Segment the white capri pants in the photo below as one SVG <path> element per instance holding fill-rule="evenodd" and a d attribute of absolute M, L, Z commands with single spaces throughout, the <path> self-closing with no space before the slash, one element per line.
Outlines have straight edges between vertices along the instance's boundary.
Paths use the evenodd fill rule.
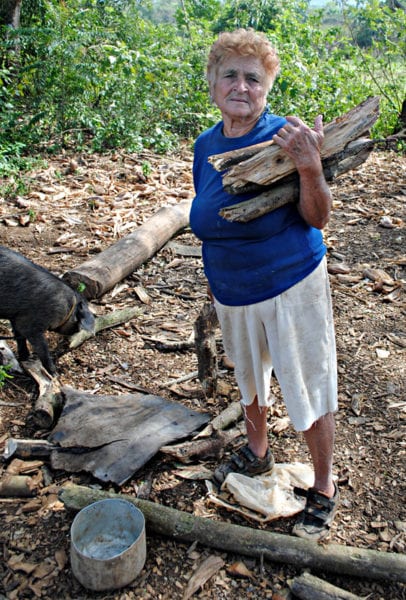
<path fill-rule="evenodd" d="M 316 269 L 303 280 L 278 296 L 262 302 L 244 306 L 226 306 L 214 301 L 221 328 L 225 352 L 235 365 L 235 377 L 241 393 L 241 403 L 249 406 L 257 395 L 259 407 L 268 407 L 273 403 L 270 394 L 271 377 L 274 370 L 280 386 L 288 414 L 296 431 L 306 431 L 320 417 L 337 410 L 337 372 L 335 336 L 331 298 L 326 259 L 323 259 Z"/>

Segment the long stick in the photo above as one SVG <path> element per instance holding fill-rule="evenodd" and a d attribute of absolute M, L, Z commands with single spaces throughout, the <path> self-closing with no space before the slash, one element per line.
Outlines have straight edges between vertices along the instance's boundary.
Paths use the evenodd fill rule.
<path fill-rule="evenodd" d="M 309 573 L 306 572 L 289 582 L 289 586 L 295 597 L 299 598 L 302 600 L 362 600 L 359 596 L 355 595 L 348 591 L 331 584 Z"/>
<path fill-rule="evenodd" d="M 117 494 L 92 489 L 84 486 L 70 485 L 61 489 L 59 497 L 68 509 L 80 510 L 89 504 L 105 498 L 123 498 L 134 504 L 143 512 L 148 528 L 156 533 L 171 537 L 182 542 L 198 542 L 206 546 L 228 552 L 257 557 L 298 567 L 306 567 L 354 576 L 362 576 L 371 579 L 388 579 L 395 581 L 406 582 L 406 556 L 402 554 L 389 553 L 334 544 L 322 545 L 303 539 L 222 522 L 214 521 L 145 500 L 138 499 L 126 494 Z"/>

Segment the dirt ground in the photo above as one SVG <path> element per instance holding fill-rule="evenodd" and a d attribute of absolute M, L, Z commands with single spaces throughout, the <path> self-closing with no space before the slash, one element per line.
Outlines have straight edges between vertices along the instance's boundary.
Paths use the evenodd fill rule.
<path fill-rule="evenodd" d="M 405 202 L 405 158 L 390 150 L 374 152 L 361 167 L 333 181 L 334 211 L 325 233 L 337 333 L 339 382 L 339 407 L 334 471 L 340 488 L 341 505 L 329 539 L 334 543 L 395 553 L 406 552 L 405 459 L 406 380 L 405 375 L 405 305 L 406 259 Z M 212 576 L 194 594 L 195 598 L 266 599 L 288 597 L 288 580 L 304 571 L 301 567 L 259 560 L 161 537 L 147 530 L 147 560 L 141 575 L 126 588 L 113 592 L 89 592 L 73 577 L 69 560 L 70 528 L 74 515 L 58 500 L 58 489 L 70 481 L 137 496 L 149 481 L 148 500 L 216 520 L 257 527 L 252 521 L 209 503 L 205 481 L 182 476 L 182 464 L 160 451 L 120 488 L 96 480 L 91 474 L 54 471 L 47 461 L 3 461 L 0 468 L 2 474 L 14 464 L 15 472 L 31 476 L 36 488 L 32 498 L 0 497 L 0 598 L 19 599 L 183 599 L 189 582 L 208 556 L 220 557 L 223 561 Z M 97 394 L 130 393 L 136 386 L 214 417 L 239 398 L 232 371 L 222 358 L 221 339 L 218 343 L 221 376 L 216 398 L 205 398 L 197 373 L 197 357 L 192 344 L 181 350 L 163 350 L 165 343 L 190 341 L 196 319 L 207 297 L 197 241 L 188 229 L 183 229 L 163 248 L 102 297 L 91 302 L 92 311 L 99 316 L 127 307 L 139 307 L 139 313 L 130 321 L 103 331 L 71 351 L 65 340 L 53 333 L 47 335 L 60 383 Z M 185 151 L 180 156 L 128 155 L 58 157 L 31 173 L 25 190 L 19 190 L 17 197 L 0 198 L 0 243 L 13 248 L 61 276 L 144 224 L 160 207 L 192 196 L 191 156 Z M 0 390 L 0 452 L 4 450 L 8 438 L 47 438 L 49 431 L 37 428 L 32 413 L 38 387 L 28 375 L 15 373 Z M 303 440 L 289 424 L 276 381 L 273 391 L 277 399 L 269 421 L 269 436 L 277 462 L 310 461 Z M 405 585 L 394 582 L 320 572 L 315 575 L 369 600 L 392 600 L 406 598 Z M 295 517 L 277 520 L 260 527 L 289 535 Z M 197 463 L 211 471 L 217 460 L 210 457 Z M 0 335 L 9 335 L 8 322 L 0 323 Z M 226 454 L 242 443 L 237 438 L 226 447 Z"/>

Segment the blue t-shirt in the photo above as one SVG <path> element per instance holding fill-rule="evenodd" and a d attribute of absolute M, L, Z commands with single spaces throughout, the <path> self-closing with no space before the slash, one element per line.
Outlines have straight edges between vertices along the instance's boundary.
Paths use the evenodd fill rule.
<path fill-rule="evenodd" d="M 256 125 L 248 134 L 237 138 L 228 138 L 222 134 L 222 121 L 204 132 L 197 138 L 194 151 L 193 175 L 196 195 L 191 206 L 190 224 L 195 235 L 202 240 L 202 251 L 205 274 L 215 297 L 222 304 L 236 306 L 251 304 L 275 297 L 300 281 L 315 269 L 326 252 L 321 231 L 308 225 L 299 214 L 296 205 L 291 203 L 246 223 L 230 222 L 218 215 L 221 209 L 253 197 L 258 193 L 232 195 L 223 190 L 221 173 L 217 172 L 208 162 L 209 156 L 237 149 L 269 140 L 287 122 L 284 118 L 273 115 L 267 107 Z"/>

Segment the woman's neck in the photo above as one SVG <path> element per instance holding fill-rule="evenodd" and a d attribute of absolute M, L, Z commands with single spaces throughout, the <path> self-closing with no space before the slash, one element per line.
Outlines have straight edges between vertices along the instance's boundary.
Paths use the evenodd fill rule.
<path fill-rule="evenodd" d="M 244 119 L 233 119 L 223 115 L 223 133 L 225 137 L 235 138 L 243 136 L 250 132 L 254 128 L 260 117 L 262 113 L 255 117 L 248 120 Z"/>

